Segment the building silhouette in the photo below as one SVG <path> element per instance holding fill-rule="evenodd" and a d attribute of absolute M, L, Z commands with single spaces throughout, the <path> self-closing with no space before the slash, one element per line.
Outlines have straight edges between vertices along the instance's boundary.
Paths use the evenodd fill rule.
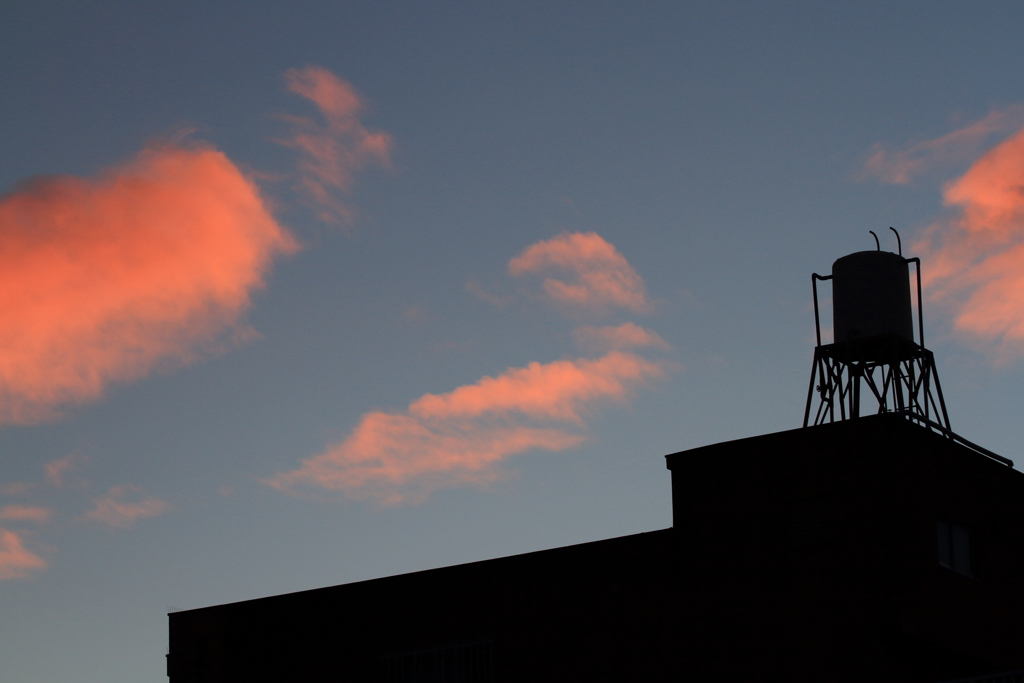
<path fill-rule="evenodd" d="M 930 353 L 907 336 L 903 319 L 895 342 L 890 329 L 818 345 L 808 407 L 817 393 L 817 419 L 803 428 L 697 448 L 665 456 L 672 479 L 673 525 L 670 529 L 433 570 L 170 614 L 168 673 L 172 683 L 292 681 L 472 682 L 573 681 L 864 681 L 936 682 L 960 679 L 1024 682 L 1024 476 L 1000 457 L 955 435 L 950 428 Z M 820 359 L 841 362 L 843 373 L 822 375 Z M 877 413 L 860 416 L 864 396 L 876 398 Z M 919 371 L 923 361 L 935 383 L 926 387 Z"/>

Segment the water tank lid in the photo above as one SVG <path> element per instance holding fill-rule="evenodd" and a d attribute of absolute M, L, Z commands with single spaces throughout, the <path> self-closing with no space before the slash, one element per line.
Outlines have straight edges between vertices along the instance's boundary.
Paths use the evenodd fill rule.
<path fill-rule="evenodd" d="M 865 250 L 851 253 L 837 259 L 833 264 L 833 274 L 835 271 L 835 266 L 841 262 L 858 261 L 863 261 L 868 262 L 874 258 L 878 262 L 882 262 L 887 260 L 892 263 L 906 263 L 907 259 L 897 253 L 875 250 Z"/>

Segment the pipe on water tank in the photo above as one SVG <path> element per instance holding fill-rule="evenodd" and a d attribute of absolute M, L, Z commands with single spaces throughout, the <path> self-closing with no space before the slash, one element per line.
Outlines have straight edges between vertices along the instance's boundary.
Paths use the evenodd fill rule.
<path fill-rule="evenodd" d="M 898 254 L 902 257 L 902 250 L 901 239 L 899 234 L 891 225 L 889 228 L 896 236 L 898 244 Z"/>

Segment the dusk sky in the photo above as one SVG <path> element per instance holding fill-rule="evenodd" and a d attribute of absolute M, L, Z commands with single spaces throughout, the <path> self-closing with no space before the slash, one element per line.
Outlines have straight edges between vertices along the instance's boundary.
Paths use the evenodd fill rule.
<path fill-rule="evenodd" d="M 905 254 L 923 258 L 926 343 L 934 351 L 954 431 L 1024 466 L 1024 340 L 1024 6 L 1019 3 L 575 2 L 456 3 L 8 2 L 0 8 L 0 664 L 4 683 L 122 683 L 165 680 L 167 613 L 666 528 L 672 520 L 666 453 L 801 426 L 814 345 L 810 273 L 828 274 L 836 257 L 875 247 L 869 229 L 893 252 L 899 229 Z"/>

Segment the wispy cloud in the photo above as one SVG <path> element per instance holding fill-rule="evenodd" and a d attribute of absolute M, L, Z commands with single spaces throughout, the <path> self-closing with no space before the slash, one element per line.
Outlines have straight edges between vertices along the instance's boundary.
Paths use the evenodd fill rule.
<path fill-rule="evenodd" d="M 42 558 L 25 548 L 20 535 L 4 528 L 0 528 L 0 580 L 5 580 L 29 577 L 32 573 L 40 571 L 46 567 L 46 562 Z"/>
<path fill-rule="evenodd" d="M 566 307 L 603 310 L 612 307 L 619 307 L 638 312 L 648 312 L 651 308 L 642 279 L 614 246 L 594 232 L 582 233 L 564 233 L 553 238 L 533 244 L 508 263 L 508 270 L 512 276 L 552 274 L 543 280 L 543 291 L 553 301 Z"/>
<path fill-rule="evenodd" d="M 54 417 L 56 407 L 96 399 L 110 383 L 135 380 L 156 369 L 186 364 L 250 333 L 241 319 L 276 254 L 294 251 L 296 243 L 271 215 L 256 186 L 220 152 L 206 145 L 165 143 L 145 150 L 137 158 L 90 179 L 63 176 L 34 179 L 0 199 L 0 336 L 0 423 L 30 423 Z"/>
<path fill-rule="evenodd" d="M 995 353 L 1002 358 L 1024 355 L 1024 190 L 1024 128 L 981 156 L 964 175 L 944 187 L 944 203 L 953 209 L 954 215 L 930 226 L 915 246 L 928 260 L 928 267 L 922 271 L 932 297 L 954 308 L 956 328 L 975 340 L 991 346 Z"/>
<path fill-rule="evenodd" d="M 649 347 L 653 348 L 664 349 L 671 348 L 661 337 L 651 330 L 646 329 L 630 322 L 615 326 L 582 326 L 575 329 L 573 333 L 577 345 L 585 351 L 598 352 L 613 350 L 622 350 Z"/>
<path fill-rule="evenodd" d="M 143 494 L 137 487 L 130 485 L 119 485 L 111 487 L 104 495 L 98 497 L 93 500 L 94 507 L 85 514 L 86 517 L 116 528 L 129 528 L 140 518 L 150 517 L 160 515 L 169 509 L 169 505 L 165 502 L 154 497 Z"/>
<path fill-rule="evenodd" d="M 935 139 L 915 142 L 895 149 L 887 148 L 880 144 L 873 146 L 860 174 L 861 179 L 871 178 L 887 183 L 906 184 L 915 176 L 939 167 L 968 160 L 976 156 L 993 135 L 1008 133 L 1024 124 L 1024 105 L 1014 105 L 1005 109 L 993 111 L 983 118 Z"/>
<path fill-rule="evenodd" d="M 45 463 L 43 467 L 45 475 L 46 482 L 52 486 L 60 488 L 67 483 L 67 474 L 73 470 L 85 460 L 84 456 L 73 453 L 61 458 Z"/>
<path fill-rule="evenodd" d="M 0 495 L 9 496 L 24 496 L 29 494 L 37 487 L 35 484 L 28 482 L 8 482 L 6 483 L 0 484 Z"/>
<path fill-rule="evenodd" d="M 20 521 L 38 523 L 45 523 L 52 515 L 52 510 L 44 507 L 37 507 L 12 504 L 0 508 L 0 521 Z"/>
<path fill-rule="evenodd" d="M 521 368 L 511 368 L 496 377 L 488 377 L 445 394 L 427 394 L 412 402 L 404 413 L 371 412 L 364 415 L 349 437 L 318 455 L 303 461 L 299 469 L 274 476 L 264 482 L 286 492 L 339 493 L 355 499 L 373 499 L 385 505 L 421 502 L 434 490 L 467 484 L 486 484 L 501 476 L 500 462 L 513 455 L 531 450 L 559 451 L 578 445 L 585 439 L 578 431 L 584 416 L 603 400 L 624 400 L 632 390 L 663 374 L 661 366 L 634 354 L 613 351 L 600 359 L 564 360 L 546 364 L 533 363 Z"/>
<path fill-rule="evenodd" d="M 325 222 L 344 223 L 351 219 L 351 208 L 336 195 L 350 192 L 355 174 L 369 163 L 389 165 L 392 139 L 386 132 L 367 130 L 359 117 L 365 105 L 351 85 L 323 67 L 309 66 L 286 72 L 285 81 L 288 90 L 309 100 L 316 105 L 322 118 L 322 123 L 307 117 L 285 117 L 293 126 L 292 134 L 281 143 L 300 152 L 299 171 L 299 189 L 317 210 L 319 218 Z"/>
<path fill-rule="evenodd" d="M 465 285 L 466 291 L 481 300 L 494 306 L 503 307 L 507 305 L 513 300 L 511 296 L 494 294 L 487 290 L 479 280 L 475 278 L 470 278 Z"/>
<path fill-rule="evenodd" d="M 544 364 L 534 362 L 522 368 L 510 368 L 496 377 L 484 377 L 473 384 L 460 387 L 446 394 L 426 394 L 409 405 L 409 413 L 416 417 L 429 420 L 472 419 L 494 415 L 520 414 L 532 418 L 580 423 L 582 409 L 594 400 L 604 398 L 623 399 L 629 387 L 661 374 L 660 367 L 634 354 L 613 352 L 599 359 L 562 360 Z"/>

